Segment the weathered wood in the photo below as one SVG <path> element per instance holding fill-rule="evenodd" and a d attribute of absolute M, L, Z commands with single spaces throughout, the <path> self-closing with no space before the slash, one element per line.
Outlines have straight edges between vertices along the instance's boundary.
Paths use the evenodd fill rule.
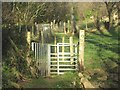
<path fill-rule="evenodd" d="M 51 52 L 50 48 L 51 50 L 50 45 L 48 45 L 48 76 L 50 76 L 50 65 L 51 67 L 50 62 L 50 50 Z"/>
<path fill-rule="evenodd" d="M 59 59 L 71 59 L 71 57 L 71 56 L 65 57 L 61 57 L 59 56 Z M 52 59 L 57 59 L 58 57 L 49 57 Z M 73 58 L 78 58 L 76 57 L 72 57 Z M 73 61 L 72 60 L 72 62 L 73 62 Z"/>
<path fill-rule="evenodd" d="M 81 82 L 83 85 L 84 89 L 92 88 L 96 88 L 85 78 L 83 77 L 81 78 Z"/>
<path fill-rule="evenodd" d="M 79 79 L 80 77 L 80 82 L 85 90 L 89 88 L 95 88 L 89 81 L 87 78 L 86 79 L 82 73 L 78 73 Z"/>
<path fill-rule="evenodd" d="M 77 65 L 69 65 L 65 64 L 63 65 L 58 65 L 61 66 L 72 66 L 72 67 Z M 58 66 L 56 65 L 49 65 L 52 66 Z"/>
<path fill-rule="evenodd" d="M 31 32 L 29 30 L 27 33 L 27 43 L 29 44 L 29 48 L 30 48 L 30 44 L 31 38 Z"/>
<path fill-rule="evenodd" d="M 64 34 L 68 33 L 66 31 L 66 23 L 64 21 Z"/>
<path fill-rule="evenodd" d="M 63 70 L 61 71 L 65 70 L 63 71 L 68 71 L 72 70 L 72 71 L 77 69 L 67 68 L 59 68 L 59 71 Z M 58 68 L 52 68 L 49 70 L 58 70 Z M 58 76 L 60 72 L 57 72 Z"/>
<path fill-rule="evenodd" d="M 85 31 L 84 30 L 80 30 L 79 35 L 79 58 L 80 70 L 84 70 L 84 43 Z"/>
<path fill-rule="evenodd" d="M 64 55 L 71 55 L 71 53 L 70 52 L 64 52 Z M 49 53 L 52 55 L 57 55 L 57 53 Z M 72 54 L 74 54 L 74 56 L 77 52 L 73 53 Z M 59 53 L 59 55 L 62 55 L 62 53 Z"/>
<path fill-rule="evenodd" d="M 71 35 L 69 39 L 70 43 L 70 50 L 71 56 L 70 54 L 71 58 L 71 65 L 73 62 L 73 37 Z"/>
<path fill-rule="evenodd" d="M 58 64 L 57 69 L 57 73 L 59 76 L 59 44 L 57 44 L 57 66 Z"/>
<path fill-rule="evenodd" d="M 32 39 L 34 36 L 34 30 L 35 28 L 33 24 L 32 26 L 32 30 L 31 35 Z"/>
<path fill-rule="evenodd" d="M 68 20 L 67 23 L 68 27 L 67 25 L 68 30 L 67 33 L 71 32 L 70 31 L 70 20 Z"/>
<path fill-rule="evenodd" d="M 51 29 L 53 29 L 53 22 L 51 22 Z"/>
<path fill-rule="evenodd" d="M 34 54 L 34 58 L 36 61 L 36 44 L 35 42 L 34 47 L 35 47 Z"/>
<path fill-rule="evenodd" d="M 51 59 L 47 57 L 49 56 L 47 56 L 49 51 L 48 47 L 44 44 L 44 45 L 40 43 L 35 43 L 34 41 L 34 51 L 33 49 L 35 61 L 36 65 L 36 67 L 38 70 L 38 74 L 44 76 L 48 74 L 48 63 L 47 65 L 48 61 L 46 60 Z"/>
<path fill-rule="evenodd" d="M 58 61 L 61 62 L 72 62 L 70 61 Z M 53 62 L 58 62 L 56 61 L 50 61 Z M 75 62 L 77 61 L 72 61 Z"/>
<path fill-rule="evenodd" d="M 32 42 L 31 45 L 32 49 L 31 47 L 32 51 L 34 51 L 34 42 Z"/>
<path fill-rule="evenodd" d="M 57 43 L 56 36 L 54 36 L 54 45 L 58 44 Z M 55 52 L 54 50 L 55 54 L 57 51 L 57 47 L 55 45 Z"/>
<path fill-rule="evenodd" d="M 44 39 L 43 30 L 41 30 L 41 37 L 42 45 L 44 43 Z"/>
<path fill-rule="evenodd" d="M 62 59 L 64 62 L 64 44 L 63 44 L 62 49 L 62 55 L 63 59 Z M 62 40 L 62 44 L 63 42 L 64 43 L 65 37 L 63 35 Z"/>
<path fill-rule="evenodd" d="M 54 19 L 53 21 L 54 25 L 56 21 Z"/>

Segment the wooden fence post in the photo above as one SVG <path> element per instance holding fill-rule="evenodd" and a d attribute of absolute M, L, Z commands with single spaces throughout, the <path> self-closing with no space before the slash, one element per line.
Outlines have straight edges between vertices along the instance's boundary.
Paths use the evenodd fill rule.
<path fill-rule="evenodd" d="M 65 37 L 63 35 L 62 40 L 62 44 L 63 42 L 62 49 L 62 58 L 63 56 L 62 60 L 64 60 L 64 43 Z"/>
<path fill-rule="evenodd" d="M 85 34 L 85 30 L 80 30 L 79 33 L 79 58 L 80 70 L 84 70 L 84 40 Z"/>
<path fill-rule="evenodd" d="M 53 29 L 53 22 L 51 22 L 51 29 Z"/>
<path fill-rule="evenodd" d="M 71 61 L 71 65 L 73 62 L 73 36 L 70 36 L 69 40 L 70 42 L 70 51 Z"/>
<path fill-rule="evenodd" d="M 50 57 L 51 49 L 50 51 L 51 48 L 49 44 L 48 47 L 48 76 L 50 76 L 50 64 L 51 60 L 50 62 Z"/>
<path fill-rule="evenodd" d="M 30 49 L 30 45 L 31 37 L 31 32 L 29 30 L 27 33 L 27 42 L 29 46 L 29 50 Z"/>
<path fill-rule="evenodd" d="M 70 22 L 69 19 L 67 23 L 68 27 L 67 25 L 68 30 L 67 33 L 71 32 L 70 31 Z"/>
<path fill-rule="evenodd" d="M 64 21 L 64 34 L 66 34 L 66 23 Z"/>
<path fill-rule="evenodd" d="M 34 25 L 32 25 L 32 29 L 31 36 L 33 39 L 34 35 Z"/>
<path fill-rule="evenodd" d="M 59 76 L 59 44 L 57 42 L 57 73 Z"/>
<path fill-rule="evenodd" d="M 56 34 L 54 37 L 54 45 L 58 44 L 57 43 L 56 38 Z M 57 51 L 57 47 L 55 45 L 55 52 L 54 50 L 55 54 Z"/>
<path fill-rule="evenodd" d="M 43 30 L 41 30 L 41 37 L 42 45 L 44 43 L 44 39 Z"/>

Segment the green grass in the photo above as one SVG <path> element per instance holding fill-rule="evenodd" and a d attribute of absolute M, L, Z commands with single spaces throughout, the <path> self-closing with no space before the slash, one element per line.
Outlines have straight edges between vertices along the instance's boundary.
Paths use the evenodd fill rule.
<path fill-rule="evenodd" d="M 78 78 L 77 73 L 68 72 L 63 75 L 57 75 L 52 77 L 48 77 L 44 78 L 45 77 L 40 77 L 37 79 L 35 79 L 28 83 L 23 86 L 25 88 L 80 88 L 79 81 L 79 76 Z M 75 85 L 72 83 L 75 82 Z"/>
<path fill-rule="evenodd" d="M 115 35 L 113 36 L 107 32 L 103 32 L 106 34 L 104 35 L 102 35 L 98 32 L 94 33 L 91 33 L 87 34 L 86 39 L 87 39 L 85 43 L 85 67 L 88 68 L 102 68 L 104 63 L 104 61 L 109 60 L 113 59 L 111 60 L 113 61 L 118 60 L 119 53 L 118 48 L 119 47 L 118 42 L 118 38 L 117 34 L 115 37 Z"/>
<path fill-rule="evenodd" d="M 119 63 L 118 60 L 119 53 L 118 48 L 119 48 L 118 41 L 118 37 L 119 33 L 118 35 L 119 30 L 118 29 L 119 27 L 115 28 L 113 28 L 112 27 L 111 32 L 107 32 L 109 31 L 105 30 L 105 28 L 102 28 L 103 34 L 102 34 L 98 31 L 91 33 L 93 32 L 86 32 L 85 35 L 85 53 L 84 57 L 85 61 L 85 67 L 88 68 L 92 68 L 90 69 L 97 68 L 103 68 L 105 60 L 106 61 L 112 60 L 111 61 Z M 73 40 L 75 40 L 73 42 L 77 44 L 79 40 L 78 35 L 74 35 L 76 36 L 73 36 Z M 61 42 L 62 40 L 63 35 L 61 34 L 57 34 L 58 42 Z M 64 41 L 68 43 L 69 41 L 69 39 L 67 39 Z M 94 28 L 92 26 L 88 24 L 90 28 Z M 93 22 L 89 22 L 90 24 Z M 69 38 L 68 36 L 65 37 Z"/>

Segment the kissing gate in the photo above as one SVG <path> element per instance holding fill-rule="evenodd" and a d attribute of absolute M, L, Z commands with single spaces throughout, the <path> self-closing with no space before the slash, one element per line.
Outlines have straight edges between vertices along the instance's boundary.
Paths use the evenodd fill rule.
<path fill-rule="evenodd" d="M 84 68 L 84 40 L 85 32 L 84 30 L 80 30 L 79 35 L 79 52 L 77 51 L 78 45 L 72 43 L 71 41 L 73 41 L 71 36 L 70 39 L 69 37 L 70 43 L 56 43 L 53 45 L 49 44 L 45 44 L 34 42 L 31 43 L 31 48 L 34 54 L 34 59 L 36 63 L 36 66 L 38 70 L 40 75 L 45 76 L 55 74 L 64 74 L 64 72 L 72 71 L 76 71 L 78 69 L 78 65 L 80 66 L 80 70 L 83 70 Z M 64 38 L 63 39 L 64 41 Z"/>
<path fill-rule="evenodd" d="M 55 45 L 47 44 L 43 44 L 35 42 L 32 42 L 31 47 L 32 45 L 32 50 L 34 53 L 34 59 L 36 63 L 36 65 L 39 71 L 39 74 L 43 76 L 47 75 L 58 74 L 58 75 L 61 74 L 65 74 L 63 73 L 69 71 L 73 71 L 77 70 L 77 64 L 78 66 L 77 61 L 78 63 L 77 58 L 77 45 L 73 44 L 72 45 L 69 43 L 58 43 Z M 73 47 L 72 54 L 70 51 L 70 47 Z M 62 48 L 64 48 L 64 51 L 62 51 Z"/>

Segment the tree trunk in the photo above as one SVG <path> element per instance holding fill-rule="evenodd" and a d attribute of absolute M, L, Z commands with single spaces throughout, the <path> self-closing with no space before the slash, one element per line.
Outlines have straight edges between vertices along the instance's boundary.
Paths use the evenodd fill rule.
<path fill-rule="evenodd" d="M 86 30 L 88 30 L 87 19 L 86 21 Z"/>
<path fill-rule="evenodd" d="M 112 25 L 111 15 L 111 11 L 108 11 L 109 22 L 108 26 L 108 30 L 110 30 L 110 28 Z"/>
<path fill-rule="evenodd" d="M 118 11 L 118 25 L 120 25 L 120 7 L 118 3 L 117 7 Z"/>

